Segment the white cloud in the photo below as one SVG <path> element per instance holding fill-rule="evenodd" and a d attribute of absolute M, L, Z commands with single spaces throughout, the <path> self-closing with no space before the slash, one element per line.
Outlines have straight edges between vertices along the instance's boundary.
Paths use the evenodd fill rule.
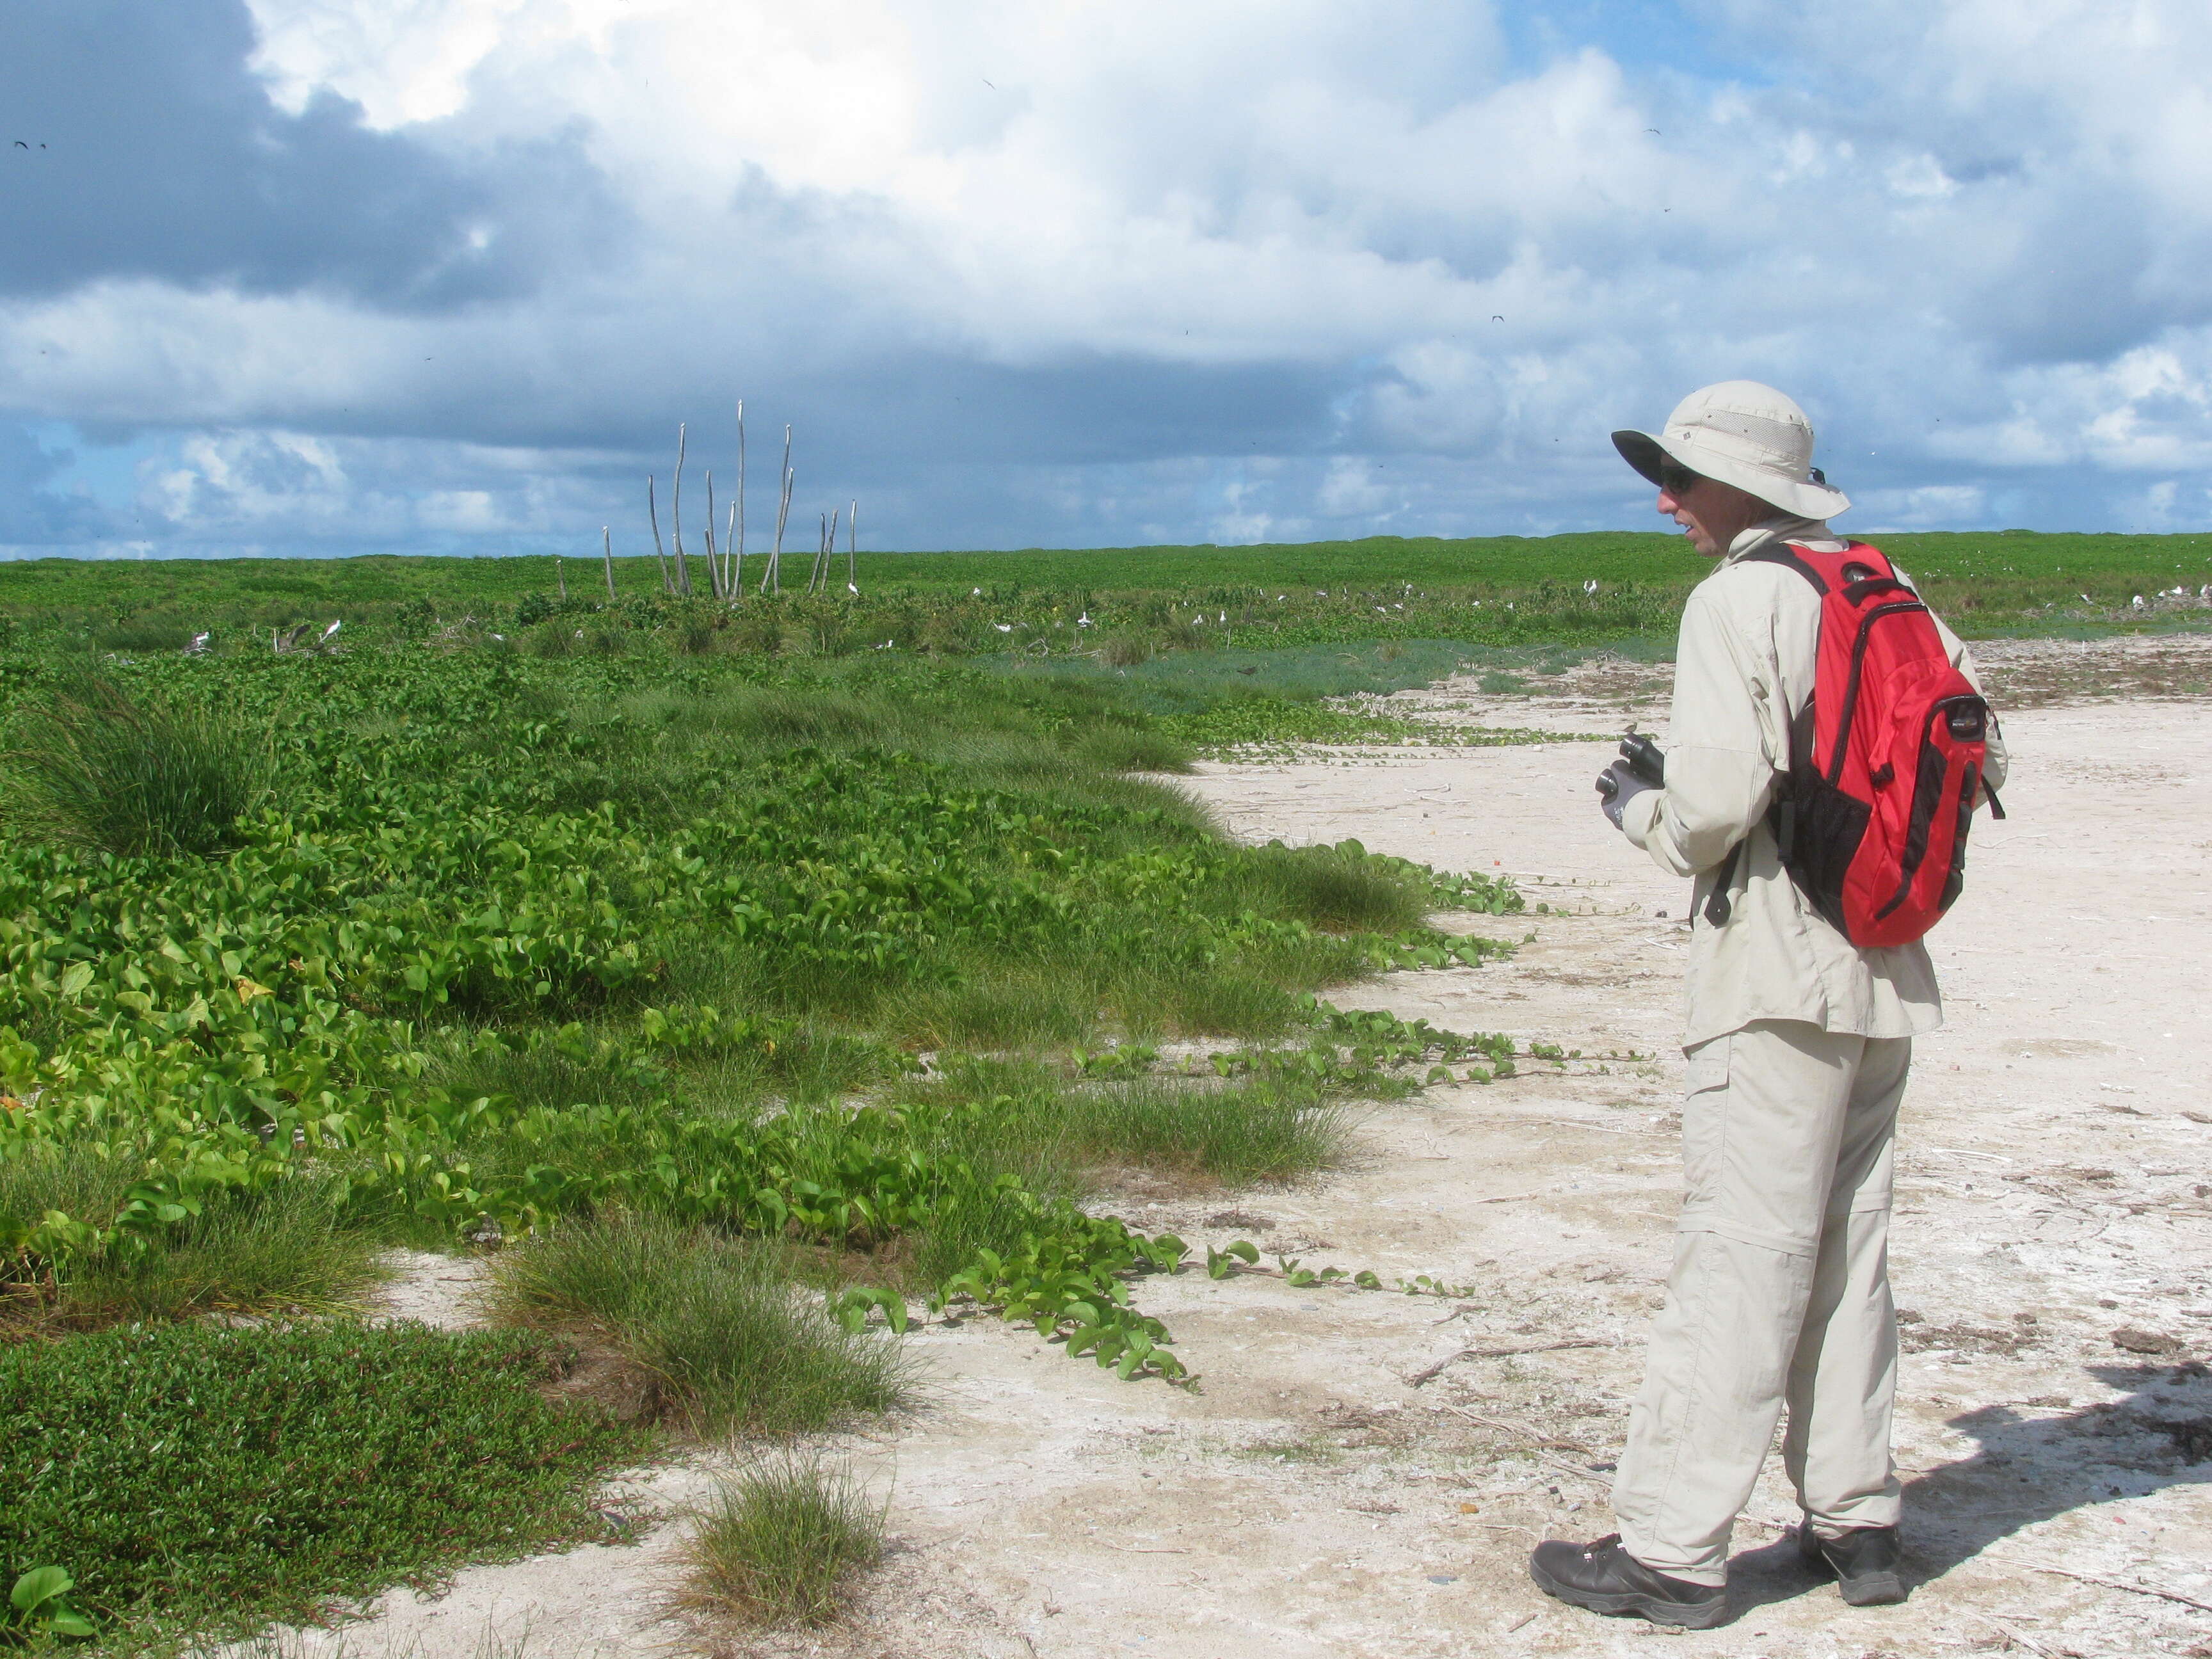
<path fill-rule="evenodd" d="M 1894 161 L 1885 172 L 1890 190 L 1899 198 L 1923 200 L 1944 200 L 1956 194 L 1960 185 L 1946 173 L 1933 156 L 1923 154 Z"/>
<path fill-rule="evenodd" d="M 1647 69 L 1590 40 L 1517 68 L 1490 7 L 1467 0 L 1129 0 L 1122 5 L 869 0 L 249 0 L 260 35 L 252 65 L 285 110 L 350 98 L 368 125 L 468 176 L 508 178 L 524 143 L 574 143 L 629 222 L 587 230 L 588 258 L 546 256 L 534 284 L 438 310 L 398 310 L 310 280 L 261 292 L 127 273 L 0 300 L 0 406 L 31 417 L 166 434 L 145 499 L 176 543 L 245 533 L 320 546 L 349 536 L 559 539 L 635 517 L 635 475 L 687 417 L 719 455 L 740 392 L 759 423 L 799 425 L 803 485 L 875 502 L 862 524 L 885 544 L 1012 542 L 1555 527 L 1641 513 L 1603 434 L 1659 416 L 1691 385 L 1747 374 L 1781 383 L 1815 411 L 1839 483 L 1891 519 L 1960 521 L 2022 491 L 2061 516 L 2154 472 L 2182 481 L 2166 510 L 2185 523 L 2212 469 L 2212 108 L 2197 66 L 2212 59 L 2212 13 L 2182 0 L 1887 0 L 1819 16 L 1745 0 L 1697 7 L 1774 72 L 1765 83 Z M 558 201 L 466 227 L 490 253 L 560 210 Z"/>

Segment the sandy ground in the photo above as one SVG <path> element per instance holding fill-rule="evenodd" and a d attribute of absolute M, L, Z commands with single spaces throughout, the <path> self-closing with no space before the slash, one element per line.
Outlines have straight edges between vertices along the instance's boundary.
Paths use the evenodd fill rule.
<path fill-rule="evenodd" d="M 1352 1166 L 1292 1188 L 1133 1206 L 1132 1219 L 1217 1243 L 1247 1236 L 1309 1260 L 1470 1286 L 1449 1301 L 1188 1276 L 1140 1289 L 1204 1381 L 1196 1391 L 1121 1383 L 1020 1331 L 975 1320 L 909 1338 L 933 1383 L 926 1408 L 837 1448 L 887 1500 L 895 1548 L 849 1629 L 823 1636 L 732 1638 L 713 1652 L 896 1657 L 1168 1654 L 1202 1659 L 1638 1653 L 1883 1659 L 2012 1648 L 2039 1655 L 2211 1654 L 2212 1576 L 2212 1297 L 2211 1036 L 2195 1020 L 2212 927 L 2212 713 L 2201 645 L 2007 646 L 1988 652 L 2015 757 L 2008 823 L 1978 828 L 1966 897 L 1934 938 L 1950 1023 L 1922 1045 L 1905 1111 L 1893 1272 L 1909 1322 L 1898 1436 L 1917 1588 L 1904 1607 L 1849 1609 L 1779 1541 L 1795 1506 L 1772 1465 L 1737 1536 L 1729 1626 L 1674 1634 L 1561 1607 L 1528 1583 L 1524 1558 L 1536 1539 L 1610 1531 L 1605 1492 L 1667 1262 L 1678 1188 L 1676 1039 L 1687 887 L 1657 872 L 1604 823 L 1588 787 L 1609 750 L 1596 743 L 1339 755 L 1291 764 L 1208 766 L 1190 785 L 1240 836 L 1340 839 L 1452 867 L 1510 871 L 1539 912 L 1476 926 L 1536 938 L 1504 964 L 1390 977 L 1338 1000 L 1605 1054 L 1487 1086 L 1447 1086 L 1365 1117 Z M 699 1634 L 657 1620 L 683 1505 L 708 1489 L 714 1459 L 648 1471 L 619 1494 L 671 1517 L 638 1543 L 466 1571 L 436 1600 L 397 1591 L 343 1639 L 349 1653 L 638 1655 L 696 1650 Z M 1603 663 L 1573 670 L 1533 701 L 1456 684 L 1401 699 L 1452 719 L 1575 732 L 1663 728 L 1665 669 Z M 464 1317 L 469 1267 L 430 1256 L 404 1262 L 397 1312 Z M 329 1654 L 336 1641 L 306 1636 L 287 1648 Z"/>

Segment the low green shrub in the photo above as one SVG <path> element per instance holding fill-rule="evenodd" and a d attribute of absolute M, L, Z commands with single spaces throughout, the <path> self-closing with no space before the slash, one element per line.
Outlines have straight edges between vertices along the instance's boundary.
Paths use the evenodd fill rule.
<path fill-rule="evenodd" d="M 195 1322 L 0 1347 L 0 1562 L 59 1565 L 76 1578 L 71 1603 L 100 1623 L 240 1635 L 270 1621 L 317 1620 L 333 1598 L 366 1596 L 465 1559 L 517 1558 L 563 1540 L 605 1538 L 608 1526 L 592 1507 L 598 1480 L 647 1449 L 644 1434 L 548 1401 L 542 1390 L 569 1362 L 565 1348 L 526 1333 L 441 1333 L 407 1324 L 374 1328 L 343 1322 L 237 1329 Z"/>

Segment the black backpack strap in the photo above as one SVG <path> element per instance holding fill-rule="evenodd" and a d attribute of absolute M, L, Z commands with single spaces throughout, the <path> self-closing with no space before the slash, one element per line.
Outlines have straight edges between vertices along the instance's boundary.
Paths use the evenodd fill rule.
<path fill-rule="evenodd" d="M 1825 579 L 1786 542 L 1774 541 L 1752 552 L 1742 555 L 1738 562 L 1770 562 L 1796 570 L 1812 586 L 1817 594 L 1824 599 L 1830 590 Z"/>
<path fill-rule="evenodd" d="M 1743 850 L 1744 842 L 1739 841 L 1729 850 L 1719 868 L 1715 886 L 1704 909 L 1704 918 L 1709 926 L 1718 927 L 1726 925 L 1733 910 L 1729 894 Z"/>
<path fill-rule="evenodd" d="M 1796 804 L 1791 788 L 1799 745 L 1798 726 L 1802 726 L 1804 747 L 1810 750 L 1813 711 L 1809 698 L 1806 706 L 1792 720 L 1789 735 L 1790 750 L 1765 820 L 1775 833 L 1782 863 L 1788 867 L 1795 838 Z M 1831 590 L 1826 579 L 1791 544 L 1778 538 L 1740 556 L 1739 562 L 1770 562 L 1794 570 L 1807 580 L 1823 602 Z M 1732 847 L 1721 865 L 1716 884 L 1704 910 L 1705 920 L 1712 927 L 1725 926 L 1733 910 L 1729 893 L 1749 836 Z"/>

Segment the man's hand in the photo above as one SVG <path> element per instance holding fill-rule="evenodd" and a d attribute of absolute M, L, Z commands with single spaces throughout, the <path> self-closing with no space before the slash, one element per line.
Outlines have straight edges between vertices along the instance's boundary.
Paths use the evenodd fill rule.
<path fill-rule="evenodd" d="M 1613 761 L 1597 778 L 1595 787 L 1601 799 L 1601 811 L 1616 829 L 1621 828 L 1623 811 L 1629 799 L 1656 787 L 1646 780 L 1625 759 Z"/>

